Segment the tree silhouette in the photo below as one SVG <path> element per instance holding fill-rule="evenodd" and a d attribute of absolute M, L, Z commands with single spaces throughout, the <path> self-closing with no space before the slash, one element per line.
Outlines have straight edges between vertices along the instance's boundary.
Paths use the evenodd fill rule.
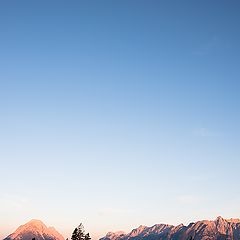
<path fill-rule="evenodd" d="M 89 240 L 91 239 L 89 233 L 85 234 L 85 232 L 84 227 L 82 223 L 80 223 L 78 227 L 74 229 L 74 230 L 72 234 L 71 240 Z"/>
<path fill-rule="evenodd" d="M 85 236 L 85 240 L 91 240 L 91 238 L 88 232 Z"/>

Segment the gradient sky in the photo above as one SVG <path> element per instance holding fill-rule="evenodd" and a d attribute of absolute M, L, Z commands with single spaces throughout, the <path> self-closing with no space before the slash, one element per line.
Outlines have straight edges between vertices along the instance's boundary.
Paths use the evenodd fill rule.
<path fill-rule="evenodd" d="M 74 227 L 82 222 L 95 239 L 109 231 L 123 230 L 127 231 L 142 224 L 148 226 L 161 222 L 173 224 L 186 223 L 200 219 L 213 219 L 219 215 L 226 217 L 240 217 L 239 161 L 240 151 L 240 1 L 203 0 L 199 1 L 155 1 L 151 0 L 107 1 L 4 1 L 0 1 L 0 160 L 1 164 L 0 219 L 0 237 L 4 237 L 20 225 L 33 218 L 42 219 L 47 225 L 53 225 L 68 238 Z"/>

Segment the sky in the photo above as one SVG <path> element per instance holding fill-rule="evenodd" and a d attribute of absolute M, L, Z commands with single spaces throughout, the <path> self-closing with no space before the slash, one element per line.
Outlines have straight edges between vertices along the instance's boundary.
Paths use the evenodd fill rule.
<path fill-rule="evenodd" d="M 110 231 L 130 230 L 141 225 L 151 226 L 157 223 L 183 224 L 202 219 L 214 219 L 220 215 L 226 218 L 240 218 L 239 170 L 240 166 L 240 93 L 240 28 L 239 1 L 208 0 L 198 1 L 156 1 L 152 0 L 92 1 L 15 1 L 0 1 L 0 187 L 0 238 L 5 237 L 22 224 L 32 219 L 40 219 L 48 225 L 53 225 L 66 237 L 70 237 L 73 230 L 81 221 L 94 240 Z"/>

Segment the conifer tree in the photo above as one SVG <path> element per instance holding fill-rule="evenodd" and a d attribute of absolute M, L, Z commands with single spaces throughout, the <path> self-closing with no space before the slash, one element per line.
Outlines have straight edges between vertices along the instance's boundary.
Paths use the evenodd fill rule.
<path fill-rule="evenodd" d="M 78 240 L 78 230 L 79 229 L 75 228 L 72 234 L 71 239 L 72 240 Z"/>
<path fill-rule="evenodd" d="M 85 240 L 91 240 L 91 238 L 88 232 L 85 236 Z"/>
<path fill-rule="evenodd" d="M 82 223 L 80 223 L 78 227 L 74 229 L 74 230 L 72 234 L 71 240 L 91 240 L 89 233 L 85 234 L 85 232 L 84 227 Z"/>

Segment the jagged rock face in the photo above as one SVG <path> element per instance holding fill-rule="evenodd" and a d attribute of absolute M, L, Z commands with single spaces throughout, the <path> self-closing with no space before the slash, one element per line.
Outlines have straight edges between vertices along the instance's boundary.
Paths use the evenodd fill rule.
<path fill-rule="evenodd" d="M 212 221 L 205 220 L 192 223 L 187 226 L 182 225 L 175 226 L 164 224 L 158 224 L 151 227 L 141 226 L 138 228 L 131 231 L 130 233 L 126 234 L 117 235 L 113 233 L 104 237 L 99 240 L 186 240 L 190 239 L 199 240 L 240 240 L 240 219 L 223 219 L 222 217 L 218 217 L 216 220 Z"/>
<path fill-rule="evenodd" d="M 31 220 L 31 221 L 19 227 L 15 232 L 11 234 L 6 238 L 3 240 L 31 240 L 34 238 L 37 240 L 64 240 L 63 236 L 59 233 L 52 227 L 47 227 L 44 223 L 39 220 Z"/>
<path fill-rule="evenodd" d="M 114 232 L 116 233 L 111 232 L 107 233 L 107 234 L 105 238 L 113 240 L 115 240 L 119 238 L 124 236 L 126 234 L 124 232 L 120 231 L 118 232 Z"/>

